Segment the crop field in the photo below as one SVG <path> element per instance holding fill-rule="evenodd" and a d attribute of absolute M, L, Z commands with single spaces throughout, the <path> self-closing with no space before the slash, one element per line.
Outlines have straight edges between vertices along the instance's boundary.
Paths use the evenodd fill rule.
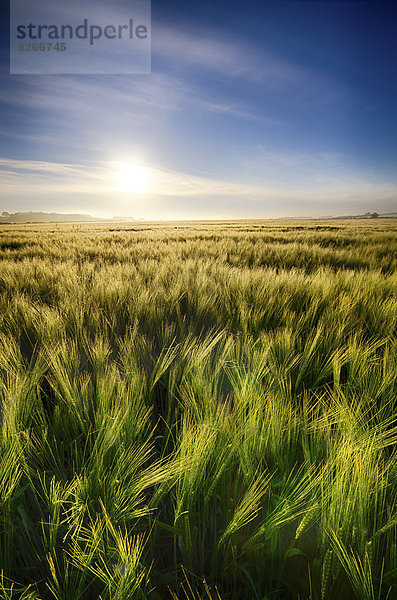
<path fill-rule="evenodd" d="M 3 225 L 0 230 L 0 371 L 1 397 L 0 480 L 0 600 L 392 600 L 397 597 L 397 350 L 397 219 L 368 220 L 280 221 Z"/>

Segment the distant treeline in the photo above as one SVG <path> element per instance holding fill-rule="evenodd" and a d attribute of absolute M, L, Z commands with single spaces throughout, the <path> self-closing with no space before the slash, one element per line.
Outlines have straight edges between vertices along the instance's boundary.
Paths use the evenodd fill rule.
<path fill-rule="evenodd" d="M 52 213 L 28 211 L 30 212 L 22 212 L 10 213 L 3 211 L 0 217 L 0 224 L 25 223 L 54 222 L 103 222 L 111 220 L 124 221 L 135 221 L 136 219 L 130 216 L 115 216 L 112 218 L 103 218 L 97 217 L 87 214 L 67 214 L 51 212 Z M 362 219 L 396 217 L 397 213 L 378 214 L 377 212 L 369 212 L 359 215 L 349 215 L 318 217 L 321 219 Z M 291 217 L 283 217 L 283 219 L 305 220 L 315 219 L 315 217 Z M 141 221 L 146 219 L 137 219 Z"/>
<path fill-rule="evenodd" d="M 333 217 L 331 218 L 338 219 L 363 219 L 384 218 L 395 218 L 397 214 L 397 213 L 390 213 L 380 214 L 376 212 L 366 212 L 366 213 L 359 215 L 344 215 Z"/>

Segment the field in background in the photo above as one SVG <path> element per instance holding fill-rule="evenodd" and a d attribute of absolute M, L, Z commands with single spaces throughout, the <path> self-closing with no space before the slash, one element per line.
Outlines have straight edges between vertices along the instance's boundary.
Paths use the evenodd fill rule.
<path fill-rule="evenodd" d="M 181 599 L 264 600 L 391 600 L 397 594 L 397 430 L 396 425 L 397 219 L 365 221 L 257 221 L 219 223 L 34 225 L 0 227 L 0 366 L 1 400 L 0 482 L 0 597 L 5 599 L 80 600 Z"/>

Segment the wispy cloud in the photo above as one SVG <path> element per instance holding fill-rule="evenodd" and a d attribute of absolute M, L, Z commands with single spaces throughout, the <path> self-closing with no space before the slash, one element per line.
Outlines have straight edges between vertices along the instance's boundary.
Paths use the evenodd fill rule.
<path fill-rule="evenodd" d="M 334 151 L 312 152 L 301 150 L 271 150 L 260 144 L 253 148 L 246 148 L 244 153 L 239 157 L 240 171 L 247 179 L 253 182 L 266 180 L 270 183 L 276 182 L 281 186 L 295 189 L 301 187 L 308 189 L 328 188 L 332 189 L 345 188 L 360 188 L 365 181 L 374 186 L 388 185 L 394 187 L 396 184 L 395 179 L 388 181 L 376 175 L 376 170 L 358 168 L 354 163 L 354 157 L 346 153 Z"/>
<path fill-rule="evenodd" d="M 154 56 L 158 55 L 167 61 L 172 68 L 182 67 L 200 69 L 207 72 L 215 72 L 225 78 L 240 78 L 257 82 L 268 82 L 272 85 L 277 84 L 283 85 L 287 82 L 295 82 L 304 75 L 304 71 L 295 65 L 281 59 L 265 49 L 253 48 L 241 40 L 232 40 L 219 31 L 206 32 L 201 30 L 200 35 L 190 32 L 183 32 L 176 28 L 164 26 L 156 29 L 153 39 L 153 46 Z"/>
<path fill-rule="evenodd" d="M 324 75 L 279 57 L 264 47 L 258 48 L 240 40 L 236 41 L 217 31 L 195 33 L 181 31 L 175 27 L 159 26 L 153 32 L 153 58 L 154 70 L 151 76 L 128 77 L 106 76 L 92 77 L 42 78 L 28 77 L 16 80 L 13 89 L 0 92 L 0 102 L 27 112 L 40 111 L 47 114 L 42 129 L 58 128 L 71 138 L 65 142 L 73 144 L 72 136 L 78 132 L 90 137 L 95 152 L 95 141 L 103 135 L 103 130 L 122 136 L 122 132 L 135 126 L 139 137 L 139 129 L 152 130 L 163 125 L 177 112 L 222 115 L 237 119 L 259 121 L 268 125 L 285 127 L 287 120 L 278 113 L 278 102 L 269 104 L 269 99 L 281 94 L 293 93 L 295 105 L 303 101 L 324 103 L 324 98 L 346 93 L 336 81 L 327 81 Z M 209 79 L 215 76 L 222 85 L 213 85 Z"/>
<path fill-rule="evenodd" d="M 36 161 L 20 161 L 2 158 L 0 162 L 0 185 L 4 193 L 3 210 L 23 209 L 27 200 L 30 207 L 34 204 L 38 210 L 70 210 L 108 216 L 115 214 L 132 214 L 147 218 L 178 218 L 200 216 L 200 211 L 213 218 L 229 216 L 241 217 L 249 215 L 254 217 L 281 216 L 285 214 L 307 214 L 316 215 L 332 212 L 343 213 L 370 209 L 382 211 L 391 210 L 397 193 L 397 186 L 390 183 L 378 183 L 363 179 L 356 179 L 349 181 L 328 181 L 326 185 L 304 186 L 292 188 L 281 184 L 270 184 L 263 180 L 254 184 L 245 183 L 234 179 L 222 180 L 144 165 L 148 179 L 146 192 L 133 193 L 120 191 L 116 179 L 117 163 L 109 162 L 85 165 L 56 163 Z"/>
<path fill-rule="evenodd" d="M 294 93 L 294 101 L 318 101 L 323 105 L 351 94 L 345 85 L 319 70 L 311 68 L 296 61 L 283 58 L 272 51 L 265 42 L 259 46 L 248 42 L 244 39 L 233 38 L 218 30 L 182 31 L 174 26 L 162 26 L 155 29 L 152 42 L 154 63 L 157 55 L 162 64 L 172 73 L 183 74 L 184 79 L 189 80 L 190 76 L 216 75 L 222 84 L 229 82 L 249 85 L 252 93 L 263 91 L 276 94 L 285 93 L 289 90 Z"/>
<path fill-rule="evenodd" d="M 0 158 L 0 171 L 2 174 L 7 173 L 17 173 L 22 174 L 31 172 L 38 173 L 45 173 L 53 175 L 65 175 L 65 174 L 74 176 L 86 168 L 81 165 L 56 163 L 30 160 L 20 160 L 5 158 Z"/>

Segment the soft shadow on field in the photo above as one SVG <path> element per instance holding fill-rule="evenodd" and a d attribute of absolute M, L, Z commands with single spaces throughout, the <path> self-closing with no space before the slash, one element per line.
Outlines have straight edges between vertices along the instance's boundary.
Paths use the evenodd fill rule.
<path fill-rule="evenodd" d="M 396 394 L 397 254 L 396 220 L 364 221 L 256 221 L 213 223 L 158 223 L 2 226 L 0 230 L 1 378 L 0 513 L 0 596 L 6 598 L 73 600 L 142 598 L 288 600 L 391 599 L 397 590 L 396 446 L 395 401 Z"/>

